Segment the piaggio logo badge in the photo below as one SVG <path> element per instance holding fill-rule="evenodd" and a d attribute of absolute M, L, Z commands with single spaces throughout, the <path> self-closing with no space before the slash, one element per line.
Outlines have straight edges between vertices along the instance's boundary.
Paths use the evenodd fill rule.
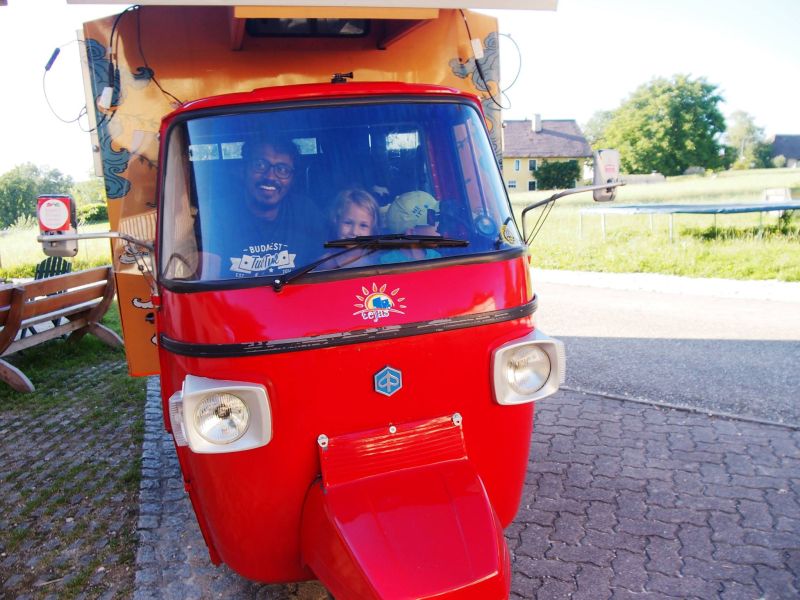
<path fill-rule="evenodd" d="M 402 388 L 402 372 L 387 365 L 374 375 L 374 387 L 376 392 L 387 396 L 391 396 Z"/>
<path fill-rule="evenodd" d="M 368 287 L 362 285 L 361 294 L 356 294 L 356 298 L 359 302 L 354 305 L 358 310 L 352 314 L 355 316 L 360 315 L 363 320 L 370 321 L 376 323 L 383 319 L 388 317 L 393 313 L 404 314 L 403 309 L 407 308 L 403 303 L 406 298 L 398 297 L 399 291 L 399 287 L 387 293 L 387 284 L 379 286 L 373 282 L 371 291 Z"/>

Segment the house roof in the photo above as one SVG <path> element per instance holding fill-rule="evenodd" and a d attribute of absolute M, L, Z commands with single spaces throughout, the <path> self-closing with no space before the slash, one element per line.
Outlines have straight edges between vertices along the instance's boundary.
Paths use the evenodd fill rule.
<path fill-rule="evenodd" d="M 504 157 L 540 158 L 582 158 L 592 156 L 592 151 L 575 120 L 569 119 L 561 120 L 541 120 L 542 130 L 534 133 L 532 121 L 528 120 L 509 120 L 504 122 L 503 134 L 504 138 Z"/>
<path fill-rule="evenodd" d="M 800 159 L 800 135 L 776 135 L 772 145 L 772 155 L 777 156 L 782 155 L 786 158 Z"/>

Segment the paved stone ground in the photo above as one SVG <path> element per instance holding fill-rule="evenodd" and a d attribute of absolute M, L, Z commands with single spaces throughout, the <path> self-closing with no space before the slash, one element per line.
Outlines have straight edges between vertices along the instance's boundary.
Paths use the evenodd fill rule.
<path fill-rule="evenodd" d="M 74 380 L 65 394 L 62 381 L 41 382 L 33 394 L 8 394 L 0 405 L 0 599 L 129 598 L 133 592 L 137 502 L 139 482 L 143 394 L 129 393 L 138 384 L 127 376 L 125 361 L 121 358 L 73 372 Z M 120 388 L 112 385 L 117 379 L 124 382 Z"/>
<path fill-rule="evenodd" d="M 565 391 L 538 404 L 529 471 L 519 515 L 506 532 L 513 559 L 512 599 L 671 599 L 792 599 L 800 596 L 800 432 L 793 429 L 718 417 Z M 182 485 L 170 438 L 163 433 L 156 380 L 149 383 L 141 496 L 140 539 L 134 598 L 243 598 L 323 600 L 329 596 L 317 582 L 286 586 L 261 586 L 242 580 L 227 569 L 212 567 Z"/>

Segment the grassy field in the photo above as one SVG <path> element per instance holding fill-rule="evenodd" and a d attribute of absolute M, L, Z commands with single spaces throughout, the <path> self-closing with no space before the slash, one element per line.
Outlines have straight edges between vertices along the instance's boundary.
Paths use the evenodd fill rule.
<path fill-rule="evenodd" d="M 584 215 L 582 232 L 579 236 L 581 220 L 580 209 L 594 205 L 590 193 L 561 199 L 550 214 L 548 220 L 531 246 L 535 265 L 543 268 L 616 272 L 644 272 L 706 277 L 800 281 L 800 215 L 795 214 L 789 223 L 778 224 L 776 216 L 771 214 L 711 215 L 674 215 L 675 233 L 673 242 L 669 238 L 669 216 L 663 215 L 610 215 L 606 217 L 607 235 L 603 240 L 599 215 Z M 619 189 L 616 204 L 641 203 L 704 203 L 757 201 L 766 188 L 790 188 L 793 198 L 800 198 L 800 168 L 732 171 L 706 176 L 698 175 L 669 178 L 665 183 L 630 185 Z M 0 231 L 0 278 L 33 277 L 35 265 L 45 257 L 35 239 L 36 229 Z M 110 242 L 101 239 L 82 241 L 73 269 L 82 269 L 110 262 Z M 518 217 L 525 205 L 548 196 L 550 191 L 512 194 L 512 202 Z M 100 231 L 109 229 L 107 223 L 82 227 L 81 231 Z M 538 211 L 532 211 L 532 222 L 538 217 Z"/>
<path fill-rule="evenodd" d="M 36 238 L 39 232 L 37 228 L 23 229 L 12 228 L 0 232 L 0 277 L 5 279 L 33 277 L 36 264 L 40 262 L 46 258 Z M 92 239 L 79 242 L 79 253 L 72 261 L 74 271 L 100 265 L 110 264 L 111 258 L 110 241 L 106 239 Z M 109 231 L 109 223 L 98 223 L 83 226 L 78 230 L 83 233 L 102 231 Z"/>
<path fill-rule="evenodd" d="M 603 240 L 599 215 L 583 215 L 582 229 L 580 209 L 594 205 L 589 193 L 559 200 L 531 247 L 534 264 L 542 268 L 616 272 L 645 272 L 701 277 L 717 277 L 739 279 L 774 279 L 800 282 L 800 215 L 795 214 L 788 223 L 779 224 L 776 215 L 754 213 L 734 215 L 680 215 L 674 217 L 675 234 L 672 242 L 669 238 L 669 215 L 655 215 L 646 215 L 606 215 L 606 236 Z M 666 183 L 630 185 L 620 189 L 615 204 L 644 203 L 709 203 L 758 201 L 765 188 L 790 187 L 794 198 L 800 198 L 800 169 L 771 169 L 767 170 L 733 171 L 710 176 L 689 176 L 670 178 Z M 549 192 L 532 192 L 512 195 L 512 202 L 518 216 L 525 205 L 548 196 Z M 538 210 L 527 217 L 532 225 L 538 217 Z"/>

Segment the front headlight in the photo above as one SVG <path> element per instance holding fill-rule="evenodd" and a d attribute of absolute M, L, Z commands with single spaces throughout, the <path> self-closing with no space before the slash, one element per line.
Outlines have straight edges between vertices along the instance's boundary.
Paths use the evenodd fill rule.
<path fill-rule="evenodd" d="M 220 444 L 229 444 L 242 437 L 247 430 L 249 423 L 249 411 L 243 401 L 235 395 L 227 393 L 209 395 L 195 408 L 195 426 L 202 437 L 211 443 Z"/>
<path fill-rule="evenodd" d="M 563 342 L 550 338 L 537 329 L 524 337 L 507 343 L 495 350 L 492 357 L 492 370 L 495 398 L 500 405 L 514 405 L 532 402 L 546 397 L 556 392 L 565 379 L 565 358 Z"/>
<path fill-rule="evenodd" d="M 272 420 L 269 398 L 263 385 L 244 382 L 219 380 L 187 375 L 180 390 L 174 393 L 169 400 L 169 415 L 176 446 L 188 446 L 194 453 L 227 453 L 255 449 L 268 444 L 272 437 Z"/>
<path fill-rule="evenodd" d="M 545 352 L 536 345 L 524 345 L 512 349 L 509 353 L 507 360 L 507 376 L 509 384 L 514 391 L 523 396 L 531 395 L 543 387 L 549 377 L 551 369 L 550 359 Z"/>

